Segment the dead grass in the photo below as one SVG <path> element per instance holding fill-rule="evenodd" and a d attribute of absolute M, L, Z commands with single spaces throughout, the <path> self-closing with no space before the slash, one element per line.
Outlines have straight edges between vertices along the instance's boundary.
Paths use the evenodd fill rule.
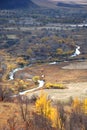
<path fill-rule="evenodd" d="M 16 123 L 21 124 L 23 124 L 21 122 L 23 121 L 21 115 L 19 102 L 18 104 L 17 102 L 15 103 L 1 102 L 0 103 L 0 129 L 4 126 L 8 127 L 8 122 L 7 124 L 8 119 L 14 119 L 12 118 L 16 117 Z M 31 103 L 28 107 L 28 109 L 32 112 L 33 109 L 34 111 L 34 108 L 32 104 Z"/>
<path fill-rule="evenodd" d="M 7 124 L 7 120 L 11 117 L 15 115 L 18 116 L 19 111 L 19 107 L 14 103 L 8 103 L 0 102 L 0 129 L 4 124 L 5 126 Z"/>
<path fill-rule="evenodd" d="M 61 90 L 53 89 L 44 89 L 43 91 L 47 93 L 48 93 L 48 94 L 52 99 L 53 100 L 69 101 L 71 97 L 73 98 L 77 97 L 82 98 L 86 98 L 87 92 L 86 93 L 87 89 L 87 69 L 84 69 L 84 68 L 83 64 L 87 64 L 86 63 L 82 63 L 82 66 L 80 63 L 75 62 L 71 64 L 73 65 L 71 66 L 76 67 L 76 63 L 77 63 L 78 67 L 76 70 L 76 68 L 72 69 L 62 69 L 62 67 L 66 66 L 70 66 L 68 65 L 72 63 L 62 63 L 54 65 L 49 65 L 45 64 L 41 65 L 36 65 L 29 68 L 27 69 L 31 70 L 37 74 L 35 75 L 37 75 L 41 76 L 42 74 L 45 75 L 45 83 L 46 83 L 50 82 L 54 84 L 55 83 L 61 83 L 65 85 L 66 87 L 67 88 L 63 90 L 59 89 Z M 34 92 L 31 94 L 39 95 L 42 90 L 40 91 Z M 30 95 L 28 94 L 27 94 L 28 96 Z"/>
<path fill-rule="evenodd" d="M 87 97 L 87 69 L 69 69 L 62 69 L 62 67 L 67 66 L 69 66 L 70 63 L 59 63 L 61 64 L 51 65 L 47 64 L 39 65 L 34 65 L 30 67 L 25 68 L 23 71 L 23 72 L 27 73 L 26 72 L 33 75 L 37 75 L 42 76 L 40 75 L 45 75 L 45 82 L 58 83 L 63 83 L 65 84 L 67 88 L 62 90 L 52 89 L 44 89 L 43 91 L 49 94 L 52 100 L 54 100 L 68 101 L 70 98 L 71 97 L 76 97 L 83 98 Z M 2 125 L 6 125 L 8 119 L 14 115 L 18 116 L 18 119 L 21 119 L 19 114 L 20 112 L 19 105 L 14 103 L 8 103 L 0 102 L 0 127 L 1 129 Z M 40 94 L 42 90 L 39 90 L 32 93 L 33 94 Z M 73 67 L 77 64 L 75 63 L 76 62 L 72 63 Z M 30 92 L 28 95 L 28 96 L 30 95 L 31 96 Z M 22 71 L 20 71 L 20 75 L 22 72 Z M 32 108 L 32 105 L 29 107 Z M 79 63 L 78 66 L 79 68 Z M 81 68 L 81 63 L 80 66 Z M 82 66 L 83 68 L 83 65 Z M 18 73 L 19 75 L 19 72 Z"/>
<path fill-rule="evenodd" d="M 55 65 L 46 65 L 48 64 L 40 65 L 36 65 L 26 69 L 29 69 L 26 71 L 32 70 L 32 74 L 33 73 L 36 75 L 42 76 L 40 75 L 45 75 L 45 82 L 48 83 L 46 82 L 57 83 L 61 83 L 65 82 L 63 83 L 78 82 L 86 82 L 87 80 L 87 69 L 72 69 L 74 70 L 70 69 L 61 69 L 63 68 L 60 68 L 65 66 L 69 64 L 67 63 L 60 63 L 62 64 L 57 65 L 59 64 Z M 75 62 L 74 65 L 72 66 L 75 66 Z M 83 67 L 83 64 L 82 65 Z"/>

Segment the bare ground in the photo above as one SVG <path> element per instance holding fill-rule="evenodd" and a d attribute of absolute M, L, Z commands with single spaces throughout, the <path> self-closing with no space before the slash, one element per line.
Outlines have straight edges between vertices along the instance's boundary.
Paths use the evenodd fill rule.
<path fill-rule="evenodd" d="M 70 99 L 72 96 L 72 98 L 79 97 L 81 99 L 83 99 L 87 97 L 87 61 L 83 62 L 78 62 L 66 63 L 62 63 L 54 65 L 45 64 L 41 65 L 35 65 L 30 68 L 27 68 L 27 71 L 31 71 L 32 69 L 32 73 L 33 71 L 35 75 L 40 75 L 40 77 L 43 73 L 45 76 L 45 82 L 48 83 L 48 82 L 55 83 L 62 83 L 68 88 L 64 89 L 44 89 L 43 91 L 47 92 L 49 96 L 50 96 L 52 100 L 57 100 L 66 101 Z M 34 94 L 38 94 L 43 90 L 38 90 L 40 91 L 33 92 L 32 94 L 28 94 L 28 96 L 32 96 Z"/>

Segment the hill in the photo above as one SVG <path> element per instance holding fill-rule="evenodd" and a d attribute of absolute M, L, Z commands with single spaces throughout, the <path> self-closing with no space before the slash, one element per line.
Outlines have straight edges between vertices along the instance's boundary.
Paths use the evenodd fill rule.
<path fill-rule="evenodd" d="M 71 3 L 74 4 L 72 3 L 77 4 L 87 4 L 87 0 L 76 0 L 78 1 L 74 0 L 50 0 L 48 1 L 56 3 L 60 2 L 67 3 L 67 4 Z"/>
<path fill-rule="evenodd" d="M 56 8 L 57 7 L 55 2 L 54 1 L 46 0 L 33 0 L 31 1 L 41 7 L 52 8 Z"/>
<path fill-rule="evenodd" d="M 69 3 L 58 2 L 57 6 L 64 7 L 75 8 L 79 8 L 83 6 L 81 4 Z"/>
<path fill-rule="evenodd" d="M 66 7 L 75 8 L 79 8 L 83 6 L 87 5 L 87 0 L 76 0 L 78 1 L 74 0 L 32 0 L 34 3 L 42 7 L 52 8 L 56 9 L 54 8 L 62 7 Z"/>
<path fill-rule="evenodd" d="M 83 5 L 87 5 L 87 0 L 76 0 L 78 1 L 72 0 L 74 1 L 70 0 L 1 0 L 0 3 L 1 1 L 0 8 L 1 9 L 17 9 L 21 8 L 19 9 L 26 8 L 35 8 L 39 6 L 40 7 L 53 8 L 54 8 L 54 9 L 59 7 L 57 6 L 67 7 L 71 7 L 69 8 L 73 7 L 78 8 L 76 7 L 81 7 Z"/>
<path fill-rule="evenodd" d="M 1 1 L 0 8 L 1 9 L 13 9 L 26 8 L 34 8 L 38 6 L 30 0 L 1 0 L 0 3 Z"/>

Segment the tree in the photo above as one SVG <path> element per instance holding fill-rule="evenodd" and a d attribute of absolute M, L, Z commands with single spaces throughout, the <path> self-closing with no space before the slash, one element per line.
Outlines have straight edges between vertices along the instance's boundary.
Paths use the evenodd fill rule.
<path fill-rule="evenodd" d="M 36 108 L 39 114 L 43 115 L 44 116 L 49 120 L 51 121 L 53 127 L 56 127 L 54 128 L 58 127 L 58 130 L 63 130 L 65 129 L 60 129 L 61 127 L 61 122 L 62 124 L 60 117 L 60 115 L 57 109 L 53 107 L 52 108 L 51 101 L 52 100 L 47 99 L 47 94 L 41 93 L 43 94 L 41 94 L 39 99 L 37 99 L 36 104 Z"/>
<path fill-rule="evenodd" d="M 78 114 L 81 110 L 81 103 L 79 99 L 77 98 L 75 98 L 72 103 L 72 107 L 77 114 L 78 111 Z"/>
<path fill-rule="evenodd" d="M 85 114 L 87 114 L 87 97 L 85 100 L 84 98 L 82 105 L 82 109 Z"/>
<path fill-rule="evenodd" d="M 33 77 L 33 81 L 36 85 L 38 82 L 39 79 L 40 81 L 40 76 L 35 76 Z"/>
<path fill-rule="evenodd" d="M 18 97 L 20 110 L 21 117 L 23 121 L 24 127 L 25 125 L 25 130 L 30 130 L 31 128 L 32 121 L 31 118 L 31 113 L 29 107 L 29 101 L 27 97 L 25 96 L 20 97 L 22 96 L 20 96 Z"/>
<path fill-rule="evenodd" d="M 58 48 L 56 51 L 56 52 L 58 55 L 62 55 L 63 53 L 63 49 L 62 48 Z"/>
<path fill-rule="evenodd" d="M 12 94 L 12 92 L 10 88 L 6 87 L 2 86 L 4 87 L 0 86 L 0 100 L 3 101 L 10 101 L 11 99 L 11 97 L 10 97 Z"/>

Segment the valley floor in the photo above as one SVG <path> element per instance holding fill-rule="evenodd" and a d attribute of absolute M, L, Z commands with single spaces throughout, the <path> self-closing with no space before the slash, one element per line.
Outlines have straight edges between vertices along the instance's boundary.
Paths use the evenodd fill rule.
<path fill-rule="evenodd" d="M 57 64 L 48 64 L 34 65 L 30 67 L 25 69 L 23 72 L 28 73 L 31 72 L 33 73 L 31 74 L 42 76 L 40 75 L 44 75 L 45 84 L 48 83 L 54 83 L 52 84 L 58 83 L 65 84 L 63 85 L 67 88 L 65 89 L 46 89 L 46 88 L 43 90 L 39 90 L 30 94 L 31 93 L 27 93 L 28 97 L 30 97 L 35 94 L 36 95 L 37 95 L 42 91 L 43 91 L 47 92 L 49 96 L 50 96 L 52 100 L 61 100 L 65 101 L 71 99 L 69 98 L 73 98 L 80 97 L 78 98 L 83 99 L 87 97 L 87 61 L 76 61 L 69 63 L 70 62 L 65 62 Z M 15 73 L 17 74 L 15 75 L 20 77 L 20 75 L 22 72 L 22 70 L 20 73 Z"/>

